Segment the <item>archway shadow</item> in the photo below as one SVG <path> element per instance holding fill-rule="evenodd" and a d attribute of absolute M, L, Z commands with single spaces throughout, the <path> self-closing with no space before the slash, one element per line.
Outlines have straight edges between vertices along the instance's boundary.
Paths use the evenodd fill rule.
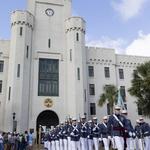
<path fill-rule="evenodd" d="M 46 111 L 41 112 L 37 118 L 36 124 L 37 138 L 37 143 L 39 140 L 38 141 L 39 137 L 39 133 L 38 135 L 39 131 L 39 126 L 41 125 L 42 126 L 46 126 L 47 128 L 51 128 L 52 126 L 55 127 L 59 124 L 59 119 L 57 114 L 53 111 L 49 110 L 44 110 Z"/>

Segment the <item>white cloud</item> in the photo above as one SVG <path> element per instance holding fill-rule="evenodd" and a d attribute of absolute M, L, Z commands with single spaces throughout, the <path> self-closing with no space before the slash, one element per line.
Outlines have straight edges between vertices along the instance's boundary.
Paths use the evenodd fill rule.
<path fill-rule="evenodd" d="M 120 2 L 117 1 L 116 3 L 116 0 L 112 0 L 112 3 L 113 9 L 117 11 L 125 21 L 138 15 L 142 9 L 146 1 L 149 1 L 147 0 L 120 0 Z"/>
<path fill-rule="evenodd" d="M 139 35 L 128 44 L 126 40 L 124 40 L 121 38 L 116 39 L 112 39 L 108 37 L 101 37 L 100 39 L 96 40 L 90 40 L 88 39 L 90 38 L 86 37 L 86 42 L 87 40 L 86 44 L 87 46 L 100 47 L 107 48 L 111 48 L 115 49 L 116 53 L 119 54 L 135 55 L 140 56 L 150 56 L 150 32 L 149 34 L 145 34 L 141 31 L 139 31 L 138 34 Z"/>
<path fill-rule="evenodd" d="M 123 48 L 121 48 L 125 45 L 125 41 L 123 39 L 119 38 L 115 40 L 108 37 L 101 37 L 101 39 L 97 40 L 90 40 L 87 38 L 86 46 L 87 44 L 87 46 L 100 47 L 108 48 L 112 48 L 116 50 L 116 53 L 124 53 L 125 52 Z"/>
<path fill-rule="evenodd" d="M 130 45 L 129 43 L 129 45 L 126 49 L 126 54 L 131 55 L 146 56 L 150 56 L 150 33 L 148 34 L 143 34 L 142 30 L 141 32 L 140 30 L 138 36 L 134 41 L 133 39 L 133 43 L 132 41 Z"/>

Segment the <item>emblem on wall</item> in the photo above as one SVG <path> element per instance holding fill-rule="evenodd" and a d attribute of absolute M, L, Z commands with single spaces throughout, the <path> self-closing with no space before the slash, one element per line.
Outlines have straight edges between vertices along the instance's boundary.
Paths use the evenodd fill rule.
<path fill-rule="evenodd" d="M 53 106 L 53 102 L 50 98 L 47 98 L 46 100 L 45 98 L 44 105 L 45 106 L 48 108 L 51 108 Z"/>

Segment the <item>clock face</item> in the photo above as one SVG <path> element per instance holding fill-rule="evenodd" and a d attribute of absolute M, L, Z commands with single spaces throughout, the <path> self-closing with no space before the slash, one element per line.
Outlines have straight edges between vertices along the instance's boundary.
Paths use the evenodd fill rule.
<path fill-rule="evenodd" d="M 51 16 L 55 15 L 54 14 L 54 10 L 53 10 L 49 8 L 45 10 L 46 15 Z"/>

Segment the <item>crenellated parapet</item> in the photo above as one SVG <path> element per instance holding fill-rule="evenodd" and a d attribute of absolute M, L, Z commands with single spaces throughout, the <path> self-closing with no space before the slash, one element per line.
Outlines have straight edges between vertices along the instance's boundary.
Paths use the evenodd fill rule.
<path fill-rule="evenodd" d="M 68 29 L 66 29 L 66 33 L 72 31 L 80 31 L 85 34 L 85 30 L 83 28 L 79 27 L 72 27 Z"/>
<path fill-rule="evenodd" d="M 23 21 L 17 21 L 12 23 L 11 22 L 11 27 L 17 25 L 24 25 L 32 29 L 33 29 L 33 25 L 30 24 L 30 23 Z"/>
<path fill-rule="evenodd" d="M 85 34 L 86 30 L 85 23 L 84 19 L 80 17 L 71 17 L 67 19 L 66 22 L 66 33 L 73 31 L 78 31 L 76 32 L 80 31 Z"/>
<path fill-rule="evenodd" d="M 23 11 L 17 10 L 13 12 L 11 16 L 11 27 L 18 25 L 23 25 L 28 27 L 32 29 L 34 28 L 34 17 L 30 12 L 26 11 Z"/>

